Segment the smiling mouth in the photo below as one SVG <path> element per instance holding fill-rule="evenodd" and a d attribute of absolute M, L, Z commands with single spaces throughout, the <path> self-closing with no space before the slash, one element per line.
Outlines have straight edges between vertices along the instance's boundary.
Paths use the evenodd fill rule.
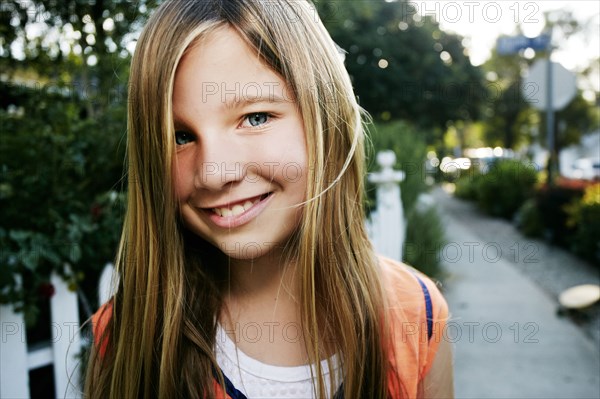
<path fill-rule="evenodd" d="M 248 199 L 242 202 L 230 204 L 224 207 L 211 208 L 210 211 L 217 215 L 221 217 L 226 217 L 239 216 L 253 207 L 259 202 L 264 200 L 273 193 L 270 192 L 254 198 Z"/>

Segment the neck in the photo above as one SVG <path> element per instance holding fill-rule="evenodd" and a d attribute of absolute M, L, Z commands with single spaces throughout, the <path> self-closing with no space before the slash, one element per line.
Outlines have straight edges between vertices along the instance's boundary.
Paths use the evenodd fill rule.
<path fill-rule="evenodd" d="M 225 289 L 225 301 L 229 303 L 245 304 L 250 306 L 254 306 L 260 303 L 264 305 L 271 303 L 291 303 L 296 302 L 297 294 L 297 272 L 296 263 L 288 258 L 283 250 L 272 249 L 269 253 L 261 257 L 250 259 L 239 259 L 227 258 L 229 273 L 228 285 Z"/>

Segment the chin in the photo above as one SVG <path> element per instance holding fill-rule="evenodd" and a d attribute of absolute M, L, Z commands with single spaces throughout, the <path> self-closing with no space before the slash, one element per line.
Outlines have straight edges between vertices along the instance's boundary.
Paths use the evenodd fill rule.
<path fill-rule="evenodd" d="M 252 242 L 241 243 L 239 242 L 231 243 L 227 242 L 223 242 L 219 244 L 214 244 L 222 253 L 230 258 L 238 260 L 254 260 L 268 256 L 274 253 L 274 243 L 264 242 L 266 243 Z"/>

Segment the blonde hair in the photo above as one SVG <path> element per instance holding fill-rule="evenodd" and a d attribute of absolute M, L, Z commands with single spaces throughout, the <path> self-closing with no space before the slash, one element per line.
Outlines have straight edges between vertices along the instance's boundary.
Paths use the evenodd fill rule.
<path fill-rule="evenodd" d="M 310 4 L 305 1 L 210 0 L 196 1 L 185 0 L 164 2 L 149 20 L 138 42 L 132 62 L 129 93 L 128 148 L 128 207 L 117 262 L 120 283 L 113 301 L 113 313 L 100 341 L 107 349 L 101 356 L 96 349 L 91 355 L 85 387 L 87 397 L 214 397 L 214 377 L 222 384 L 213 352 L 217 317 L 222 305 L 217 273 L 201 261 L 215 255 L 215 249 L 196 237 L 194 248 L 188 243 L 191 239 L 178 222 L 178 207 L 171 180 L 175 150 L 172 110 L 172 97 L 176 68 L 183 54 L 191 44 L 223 25 L 231 26 L 257 51 L 262 60 L 288 83 L 302 116 L 307 145 L 309 170 L 306 201 L 303 205 L 302 219 L 295 235 L 296 260 L 301 278 L 300 292 L 302 328 L 310 363 L 315 363 L 315 393 L 319 398 L 334 394 L 325 390 L 320 361 L 328 345 L 342 355 L 343 391 L 346 398 L 382 398 L 387 396 L 388 363 L 385 349 L 386 327 L 383 296 L 376 259 L 366 234 L 363 220 L 364 136 L 360 110 L 353 93 L 350 80 L 336 47 Z"/>

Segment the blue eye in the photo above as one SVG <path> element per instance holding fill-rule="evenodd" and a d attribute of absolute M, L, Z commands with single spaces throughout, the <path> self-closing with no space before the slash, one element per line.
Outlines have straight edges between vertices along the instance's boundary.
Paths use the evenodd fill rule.
<path fill-rule="evenodd" d="M 269 116 L 267 113 L 263 112 L 259 112 L 255 113 L 249 114 L 245 116 L 245 121 L 246 121 L 253 127 L 259 126 L 268 122 Z"/>
<path fill-rule="evenodd" d="M 176 131 L 175 134 L 175 140 L 177 145 L 184 145 L 194 141 L 194 136 L 191 134 L 187 132 L 183 131 Z"/>

